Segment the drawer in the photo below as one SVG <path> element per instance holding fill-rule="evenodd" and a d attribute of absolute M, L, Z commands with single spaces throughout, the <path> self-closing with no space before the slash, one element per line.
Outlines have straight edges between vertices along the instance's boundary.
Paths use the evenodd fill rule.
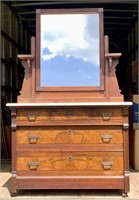
<path fill-rule="evenodd" d="M 64 153 L 46 153 L 45 156 L 40 154 L 40 156 L 36 156 L 34 152 L 31 157 L 18 157 L 17 160 L 17 169 L 18 171 L 22 170 L 37 171 L 85 171 L 123 171 L 123 160 L 122 153 L 114 153 L 109 155 L 108 151 L 106 155 L 106 152 L 104 157 L 103 153 L 89 152 L 81 152 L 83 153 L 77 152 L 66 152 Z"/>
<path fill-rule="evenodd" d="M 17 118 L 16 116 L 17 121 L 17 125 L 29 125 L 27 126 L 34 125 L 38 126 L 43 125 L 82 125 L 89 125 L 93 124 L 96 125 L 115 124 L 122 124 L 124 119 L 122 108 L 101 108 L 103 109 L 97 108 L 99 109 L 94 108 L 90 109 L 82 108 L 83 109 L 77 108 L 56 108 L 54 109 L 18 109 L 17 112 Z"/>
<path fill-rule="evenodd" d="M 28 144 L 32 145 L 39 144 L 99 144 L 122 144 L 123 142 L 123 134 L 121 128 L 121 126 L 66 126 L 62 127 L 60 126 L 56 126 L 52 127 L 48 126 L 49 127 L 19 127 L 17 130 L 17 144 Z"/>

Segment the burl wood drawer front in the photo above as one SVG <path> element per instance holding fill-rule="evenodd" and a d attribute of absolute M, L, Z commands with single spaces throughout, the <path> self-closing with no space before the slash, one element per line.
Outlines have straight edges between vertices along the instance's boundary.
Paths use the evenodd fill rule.
<path fill-rule="evenodd" d="M 77 152 L 71 152 L 73 153 L 67 152 L 69 153 L 54 154 L 50 153 L 50 154 L 44 157 L 40 156 L 40 157 L 35 156 L 35 155 L 31 157 L 18 157 L 17 160 L 17 171 L 28 170 L 30 171 L 35 170 L 42 171 L 40 170 L 49 171 L 108 171 L 106 170 L 115 171 L 123 171 L 123 157 L 116 157 L 108 156 L 104 157 L 100 156 L 101 157 L 95 157 L 92 152 L 84 153 L 83 151 L 82 155 Z M 121 153 L 118 154 L 121 155 Z M 109 154 L 108 152 L 107 155 Z"/>
<path fill-rule="evenodd" d="M 97 109 L 91 108 L 93 109 L 85 109 L 87 108 L 82 109 L 76 108 L 73 109 L 63 108 L 55 109 L 18 109 L 17 112 L 17 118 L 16 116 L 17 121 L 17 125 L 24 125 L 28 126 L 33 125 L 57 125 L 65 125 L 67 124 L 84 125 L 95 124 L 93 125 L 109 124 L 113 123 L 114 124 L 123 123 L 124 118 L 122 110 L 122 108 L 112 108 L 106 109 L 108 108 Z"/>
<path fill-rule="evenodd" d="M 57 126 L 53 127 L 47 126 L 49 127 L 22 127 L 18 128 L 17 133 L 17 144 L 68 144 L 92 144 L 96 143 L 111 144 L 122 144 L 123 142 L 123 134 L 120 126 L 109 126 L 111 127 L 103 126 L 105 127 L 99 126 L 86 126 L 82 127 L 76 126 L 66 126 L 62 127 Z"/>

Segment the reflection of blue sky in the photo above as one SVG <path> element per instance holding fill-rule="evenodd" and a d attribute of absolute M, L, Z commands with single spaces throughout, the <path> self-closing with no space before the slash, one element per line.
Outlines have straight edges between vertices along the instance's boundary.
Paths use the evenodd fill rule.
<path fill-rule="evenodd" d="M 41 64 L 42 68 L 41 69 L 41 86 L 98 86 L 99 84 L 99 67 L 97 66 L 92 66 L 92 63 L 90 62 L 81 61 L 80 59 L 76 59 L 72 57 L 68 58 L 67 58 L 64 56 L 55 56 L 54 58 L 47 61 L 43 61 L 45 60 L 41 59 Z"/>
<path fill-rule="evenodd" d="M 99 56 L 99 18 L 98 14 L 88 15 L 79 14 L 79 15 L 72 14 L 70 15 L 42 15 L 41 18 L 41 80 L 41 86 L 95 86 L 100 85 Z"/>

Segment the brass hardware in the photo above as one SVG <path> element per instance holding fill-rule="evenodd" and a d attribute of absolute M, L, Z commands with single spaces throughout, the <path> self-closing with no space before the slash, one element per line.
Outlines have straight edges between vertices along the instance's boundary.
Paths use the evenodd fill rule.
<path fill-rule="evenodd" d="M 36 144 L 38 140 L 40 137 L 41 136 L 30 135 L 32 136 L 28 136 L 29 143 L 32 144 Z"/>
<path fill-rule="evenodd" d="M 39 162 L 29 162 L 27 163 L 30 170 L 37 170 L 37 169 L 40 164 Z"/>
<path fill-rule="evenodd" d="M 71 128 L 70 130 L 69 128 L 67 131 L 68 134 L 71 134 L 72 132 Z"/>
<path fill-rule="evenodd" d="M 72 160 L 72 156 L 70 156 L 69 155 L 68 160 Z"/>
<path fill-rule="evenodd" d="M 105 162 L 102 162 L 103 169 L 106 170 L 110 170 L 112 166 L 113 163 L 109 161 Z"/>
<path fill-rule="evenodd" d="M 103 120 L 106 121 L 110 120 L 112 114 L 110 113 L 103 113 L 102 116 Z"/>
<path fill-rule="evenodd" d="M 28 119 L 30 122 L 34 122 L 36 119 L 37 115 L 34 115 L 28 114 Z"/>
<path fill-rule="evenodd" d="M 67 115 L 69 118 L 72 117 L 72 113 L 70 112 L 68 112 Z"/>
<path fill-rule="evenodd" d="M 111 141 L 112 137 L 112 135 L 101 135 L 102 142 L 105 143 L 109 143 Z"/>

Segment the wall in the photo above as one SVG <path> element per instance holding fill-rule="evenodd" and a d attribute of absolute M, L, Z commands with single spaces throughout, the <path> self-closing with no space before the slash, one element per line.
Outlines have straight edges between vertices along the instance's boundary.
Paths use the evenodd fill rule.
<path fill-rule="evenodd" d="M 137 60 L 138 58 L 138 18 L 136 18 L 135 22 L 133 24 L 128 33 L 128 53 L 130 56 L 129 58 L 131 63 L 133 60 Z"/>
<path fill-rule="evenodd" d="M 1 24 L 0 22 L 1 32 L 0 42 L 1 48 L 0 46 L 1 64 L 1 114 L 1 120 L 0 148 L 0 163 L 2 158 L 3 159 L 9 159 L 11 154 L 11 132 L 10 125 L 11 121 L 10 112 L 6 106 L 6 102 L 16 102 L 17 100 L 17 95 L 19 94 L 18 87 L 19 87 L 18 80 L 18 72 L 23 68 L 17 58 L 17 54 L 24 53 L 29 53 L 30 51 L 30 36 L 24 26 L 21 19 L 19 19 L 16 13 L 12 10 L 10 8 L 7 2 L 1 2 L 0 0 L 0 4 Z M 1 163 L 0 164 L 0 169 L 1 167 Z"/>
<path fill-rule="evenodd" d="M 14 73 L 14 69 L 13 65 L 17 63 L 18 65 L 17 54 L 30 52 L 30 36 L 24 26 L 21 19 L 19 19 L 17 15 L 10 8 L 5 2 L 0 2 L 1 6 L 1 87 L 2 91 L 1 92 L 2 96 L 6 96 L 9 102 L 16 102 L 16 97 L 18 93 L 18 88 L 16 81 L 16 73 Z"/>

